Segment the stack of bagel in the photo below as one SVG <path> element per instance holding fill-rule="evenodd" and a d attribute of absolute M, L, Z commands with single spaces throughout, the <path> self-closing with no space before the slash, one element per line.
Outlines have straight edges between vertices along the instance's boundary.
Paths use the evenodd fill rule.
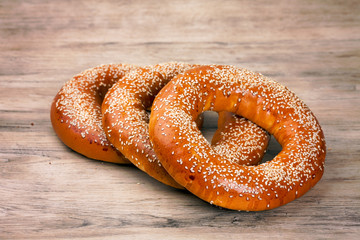
<path fill-rule="evenodd" d="M 108 64 L 95 67 L 84 71 L 65 83 L 55 97 L 51 107 L 51 122 L 58 137 L 70 148 L 88 158 L 122 164 L 132 164 L 160 182 L 176 188 L 186 189 L 202 199 L 217 206 L 235 210 L 258 211 L 279 207 L 301 196 L 317 183 L 323 175 L 326 150 L 323 132 L 316 118 L 309 108 L 292 92 L 280 84 L 258 73 L 230 65 L 202 65 L 172 62 L 148 66 L 137 66 L 129 64 Z M 214 111 L 219 114 L 217 130 L 210 144 L 201 133 L 202 115 L 206 111 Z M 271 134 L 282 146 L 281 152 L 272 160 L 262 163 L 262 159 L 267 148 Z"/>

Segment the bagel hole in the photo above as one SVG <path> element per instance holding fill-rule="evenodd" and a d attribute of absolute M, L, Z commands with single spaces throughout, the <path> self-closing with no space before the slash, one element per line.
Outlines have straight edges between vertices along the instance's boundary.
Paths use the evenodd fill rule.
<path fill-rule="evenodd" d="M 149 123 L 151 113 L 151 109 L 147 109 L 145 110 L 147 117 L 145 121 L 147 122 L 145 123 Z"/>
<path fill-rule="evenodd" d="M 261 163 L 264 163 L 271 160 L 277 155 L 279 154 L 282 149 L 282 147 L 278 142 L 273 136 L 271 136 L 266 152 L 264 155 L 263 159 L 262 159 Z"/>
<path fill-rule="evenodd" d="M 210 144 L 211 142 L 211 141 L 217 129 L 218 117 L 218 113 L 213 111 L 205 111 L 203 114 L 203 121 L 202 128 L 200 129 L 203 135 Z"/>
<path fill-rule="evenodd" d="M 213 137 L 215 133 L 218 128 L 218 119 L 219 117 L 217 112 L 211 111 L 205 111 L 203 114 L 203 122 L 202 127 L 200 130 L 208 142 L 211 143 Z M 264 162 L 270 161 L 277 155 L 279 154 L 282 149 L 282 147 L 278 142 L 273 136 L 271 136 L 266 152 L 263 157 L 261 163 L 266 163 Z"/>
<path fill-rule="evenodd" d="M 97 97 L 96 102 L 97 100 L 97 103 L 101 106 L 102 103 L 104 99 L 107 92 L 108 92 L 109 88 L 108 86 L 101 86 L 103 85 L 99 86 Z"/>

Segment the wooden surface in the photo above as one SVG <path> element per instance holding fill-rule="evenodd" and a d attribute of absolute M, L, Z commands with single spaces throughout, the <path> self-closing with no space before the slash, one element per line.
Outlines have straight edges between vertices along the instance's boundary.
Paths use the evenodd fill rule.
<path fill-rule="evenodd" d="M 356 239 L 360 233 L 360 15 L 359 1 L 274 1 L 219 1 L 109 1 L 48 1 L 32 0 L 24 1 L 2 0 L 0 4 L 0 239 L 221 239 L 239 239 L 247 237 L 254 239 Z M 49 109 L 52 99 L 65 81 L 83 70 L 103 63 L 122 62 L 143 65 L 169 61 L 230 64 L 245 67 L 271 77 L 287 86 L 303 99 L 316 115 L 324 130 L 328 148 L 325 173 L 321 181 L 304 196 L 280 208 L 263 212 L 238 212 L 218 208 L 200 200 L 189 193 L 164 186 L 133 167 L 110 164 L 87 159 L 66 148 L 53 132 L 49 118 Z M 209 139 L 214 131 L 216 118 L 209 116 L 204 132 Z M 272 157 L 281 148 L 273 141 L 267 157 Z"/>

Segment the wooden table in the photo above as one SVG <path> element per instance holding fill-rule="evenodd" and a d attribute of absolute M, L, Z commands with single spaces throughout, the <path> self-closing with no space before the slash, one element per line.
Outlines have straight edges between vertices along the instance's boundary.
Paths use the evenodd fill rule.
<path fill-rule="evenodd" d="M 360 233 L 360 15 L 359 1 L 277 1 L 273 4 L 269 1 L 161 1 L 77 1 L 5 0 L 0 2 L 0 239 L 224 239 L 239 239 L 247 237 L 251 239 L 356 239 Z M 145 65 L 169 61 L 181 61 L 204 64 L 209 63 L 230 64 L 247 68 L 271 77 L 287 86 L 303 99 L 316 115 L 324 130 L 327 142 L 326 171 L 321 181 L 304 196 L 280 208 L 262 212 L 240 212 L 217 208 L 184 191 L 176 190 L 157 182 L 135 168 L 90 160 L 70 150 L 55 135 L 49 119 L 49 109 L 53 98 L 64 82 L 85 69 L 104 63 L 119 62 Z M 206 122 L 204 133 L 209 139 L 216 126 L 213 114 Z M 280 150 L 273 140 L 269 154 Z"/>

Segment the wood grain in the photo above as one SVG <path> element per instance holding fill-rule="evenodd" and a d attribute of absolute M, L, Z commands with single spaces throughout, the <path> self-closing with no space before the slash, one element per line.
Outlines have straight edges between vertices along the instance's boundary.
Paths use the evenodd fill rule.
<path fill-rule="evenodd" d="M 0 239 L 217 239 L 221 238 L 234 239 L 249 237 L 253 239 L 356 239 L 360 233 L 360 107 L 360 6 L 357 1 L 278 1 L 274 4 L 269 1 L 204 1 L 114 1 L 75 1 L 5 0 L 0 3 Z M 271 77 L 287 86 L 303 99 L 316 115 L 324 130 L 328 148 L 325 173 L 322 180 L 304 196 L 285 206 L 266 212 L 235 212 L 211 206 L 188 193 L 162 185 L 131 166 L 122 166 L 90 160 L 75 153 L 63 145 L 52 130 L 49 115 L 51 101 L 64 82 L 79 72 L 102 63 L 123 62 L 143 65 L 170 61 L 230 64 L 245 67 Z M 209 139 L 216 128 L 216 118 L 210 114 L 203 131 Z M 273 139 L 267 157 L 272 157 L 281 149 Z"/>

